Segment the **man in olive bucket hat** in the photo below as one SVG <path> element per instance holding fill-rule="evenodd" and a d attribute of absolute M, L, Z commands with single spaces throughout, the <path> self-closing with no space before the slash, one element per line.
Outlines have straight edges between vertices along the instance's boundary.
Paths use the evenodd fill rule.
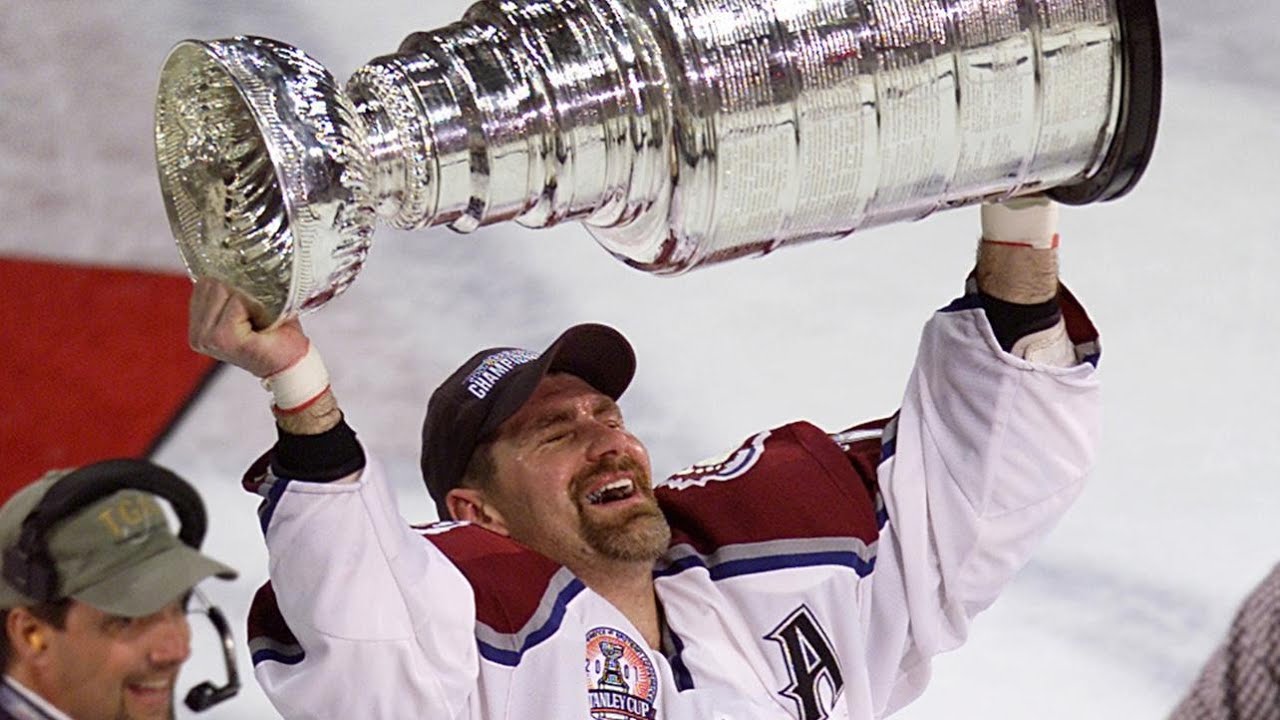
<path fill-rule="evenodd" d="M 175 682 L 180 668 L 191 653 L 186 604 L 196 584 L 211 576 L 233 580 L 236 571 L 196 550 L 207 526 L 203 505 L 195 489 L 169 471 L 144 460 L 109 460 L 73 470 L 53 470 L 18 492 L 0 508 L 0 549 L 3 553 L 3 571 L 0 575 L 0 609 L 5 635 L 0 650 L 5 675 L 0 687 L 0 718 L 71 718 L 75 720 L 172 718 Z M 175 536 L 156 497 L 169 500 L 182 526 Z"/>

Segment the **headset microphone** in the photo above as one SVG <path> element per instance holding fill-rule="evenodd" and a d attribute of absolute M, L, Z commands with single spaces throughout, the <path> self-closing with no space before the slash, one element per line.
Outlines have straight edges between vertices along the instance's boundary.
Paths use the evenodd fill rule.
<path fill-rule="evenodd" d="M 187 694 L 184 700 L 185 705 L 194 712 L 201 712 L 216 704 L 231 698 L 238 693 L 240 686 L 236 665 L 234 641 L 229 624 L 221 611 L 216 607 L 209 604 L 199 590 L 192 591 L 204 606 L 204 612 L 215 627 L 221 641 L 227 677 L 227 682 L 221 686 L 216 686 L 210 681 L 204 681 L 192 688 Z"/>

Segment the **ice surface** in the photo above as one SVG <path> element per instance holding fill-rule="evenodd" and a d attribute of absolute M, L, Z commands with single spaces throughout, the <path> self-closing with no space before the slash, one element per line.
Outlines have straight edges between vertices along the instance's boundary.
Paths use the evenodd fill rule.
<path fill-rule="evenodd" d="M 1280 557 L 1274 518 L 1280 510 L 1280 460 L 1276 456 L 1280 353 L 1275 310 L 1280 303 L 1280 207 L 1276 172 L 1280 157 L 1280 67 L 1273 58 L 1280 6 L 1267 0 L 1214 3 L 1178 0 L 1161 4 L 1167 84 L 1157 155 L 1138 190 L 1120 203 L 1063 211 L 1064 275 L 1103 329 L 1107 426 L 1098 471 L 1080 503 L 997 604 L 977 621 L 967 646 L 936 661 L 933 685 L 899 718 L 1158 718 L 1176 701 L 1247 591 Z M 624 404 L 632 425 L 651 447 L 657 471 L 668 471 L 726 448 L 754 430 L 802 416 L 832 429 L 892 412 L 905 382 L 921 322 L 960 290 L 977 231 L 976 210 L 958 210 L 912 225 L 899 225 L 672 279 L 646 277 L 611 259 L 576 226 L 537 232 L 507 226 L 463 236 L 440 230 L 406 233 L 380 229 L 368 269 L 349 293 L 307 320 L 353 425 L 390 467 L 409 518 L 431 518 L 416 469 L 419 423 L 428 389 L 476 348 L 505 342 L 541 346 L 572 321 L 601 320 L 625 330 L 640 351 L 640 373 Z M 151 147 L 151 111 L 159 68 L 169 47 L 179 39 L 255 34 L 286 40 L 311 52 L 342 78 L 373 56 L 394 50 L 405 33 L 455 21 L 465 6 L 456 0 L 371 0 L 362 3 L 163 0 L 124 3 L 0 2 L 0 253 L 172 270 L 180 268 L 159 197 Z M 206 588 L 240 633 L 244 690 L 239 698 L 205 714 L 210 718 L 269 718 L 273 713 L 252 679 L 241 630 L 248 599 L 267 572 L 252 499 L 237 486 L 241 471 L 274 437 L 265 397 L 251 378 L 225 371 L 157 457 L 199 484 L 213 511 L 208 550 L 243 569 L 240 581 Z M 196 656 L 184 672 L 184 687 L 221 673 L 210 637 L 197 633 Z"/>

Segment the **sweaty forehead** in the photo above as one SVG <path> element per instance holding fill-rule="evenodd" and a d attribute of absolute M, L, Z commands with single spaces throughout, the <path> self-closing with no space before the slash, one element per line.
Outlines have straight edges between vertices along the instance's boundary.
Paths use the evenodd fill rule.
<path fill-rule="evenodd" d="M 499 435 L 509 437 L 572 418 L 575 414 L 585 411 L 595 414 L 620 411 L 614 400 L 596 389 L 584 380 L 570 373 L 551 373 L 542 379 L 528 401 L 499 427 Z"/>

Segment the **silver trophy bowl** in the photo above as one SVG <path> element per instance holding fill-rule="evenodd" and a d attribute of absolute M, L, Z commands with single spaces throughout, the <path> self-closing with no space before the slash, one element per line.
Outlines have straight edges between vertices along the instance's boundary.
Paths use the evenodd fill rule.
<path fill-rule="evenodd" d="M 509 219 L 533 228 L 579 220 L 612 255 L 646 272 L 668 274 L 893 222 L 919 219 L 939 210 L 1039 191 L 1071 205 L 1115 199 L 1138 183 L 1153 149 L 1160 104 L 1161 66 L 1155 0 L 482 0 L 453 25 L 409 35 L 398 50 L 359 68 L 342 88 L 319 63 L 289 45 L 257 36 L 177 44 L 162 69 L 156 109 L 157 162 L 164 202 L 188 271 L 225 281 L 250 299 L 256 324 L 268 326 L 324 304 L 352 283 L 366 257 L 377 219 L 404 230 L 445 224 L 460 233 Z"/>

